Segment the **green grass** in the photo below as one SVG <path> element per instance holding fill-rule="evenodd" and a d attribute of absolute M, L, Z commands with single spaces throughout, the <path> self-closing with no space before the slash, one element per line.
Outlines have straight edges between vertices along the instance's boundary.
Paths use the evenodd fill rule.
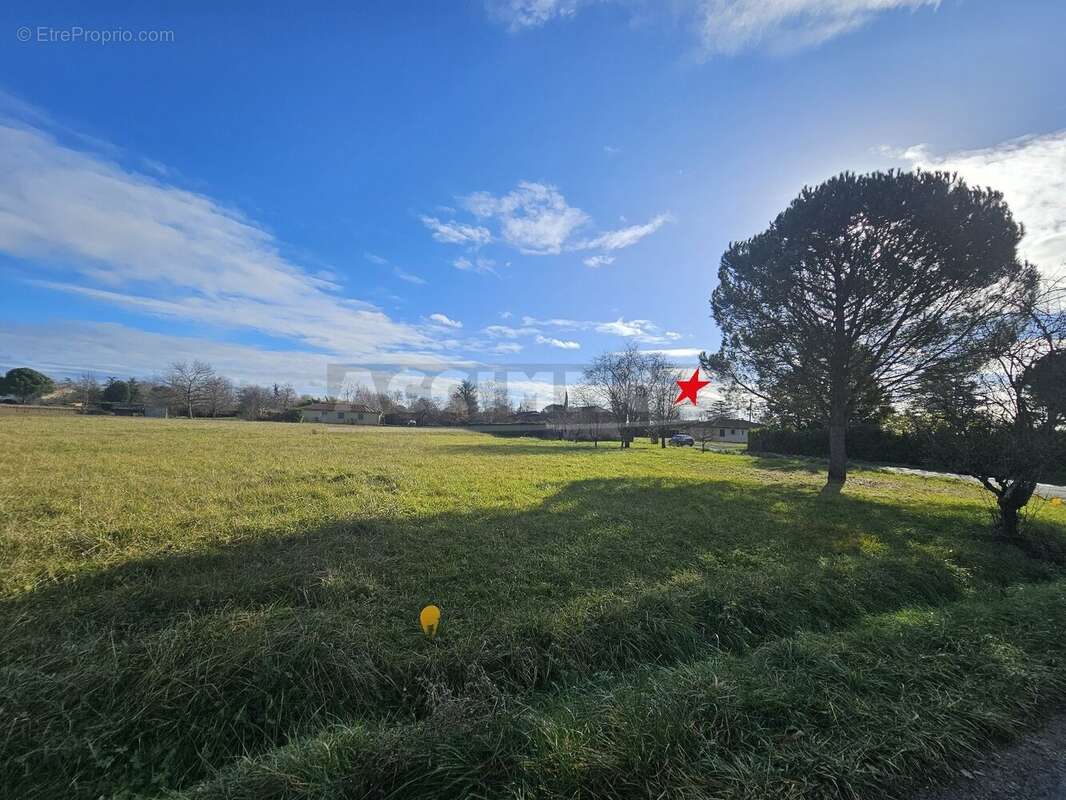
<path fill-rule="evenodd" d="M 857 471 L 841 497 L 819 498 L 822 477 L 805 461 L 638 445 L 629 450 L 452 432 L 120 418 L 4 418 L 0 423 L 0 736 L 0 797 L 360 798 L 365 797 L 869 797 L 901 795 L 923 778 L 1037 720 L 1066 698 L 1066 568 L 1031 552 L 1060 553 L 1066 538 L 1066 508 L 1043 507 L 1036 530 L 1041 546 L 1025 551 L 991 541 L 983 492 L 961 482 Z M 440 636 L 428 642 L 417 627 L 419 609 L 432 601 L 444 610 Z"/>

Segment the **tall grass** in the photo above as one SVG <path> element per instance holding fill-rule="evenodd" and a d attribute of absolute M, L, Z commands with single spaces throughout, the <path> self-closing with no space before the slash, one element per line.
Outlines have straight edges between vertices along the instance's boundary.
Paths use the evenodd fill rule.
<path fill-rule="evenodd" d="M 0 470 L 0 706 L 6 710 L 0 796 L 89 798 L 179 791 L 213 797 L 459 796 L 481 786 L 486 795 L 567 796 L 829 796 L 833 788 L 886 794 L 1028 720 L 1041 704 L 1062 698 L 1062 567 L 989 541 L 981 491 L 965 484 L 859 472 L 839 499 L 818 499 L 819 478 L 799 462 L 641 447 L 628 451 L 459 433 L 196 421 L 37 418 L 3 421 Z M 431 643 L 418 630 L 417 611 L 431 601 L 444 610 L 441 634 Z M 1062 542 L 1066 511 L 1046 508 L 1042 535 Z"/>

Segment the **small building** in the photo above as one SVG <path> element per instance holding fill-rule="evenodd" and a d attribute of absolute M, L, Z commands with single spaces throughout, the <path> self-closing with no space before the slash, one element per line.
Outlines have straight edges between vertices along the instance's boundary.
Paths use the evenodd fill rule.
<path fill-rule="evenodd" d="M 696 438 L 701 438 L 710 441 L 720 441 L 736 443 L 747 443 L 749 431 L 759 425 L 746 420 L 728 417 L 720 417 L 713 419 L 696 423 L 688 432 Z"/>
<path fill-rule="evenodd" d="M 381 421 L 381 415 L 364 405 L 340 402 L 332 403 L 317 402 L 297 408 L 302 414 L 303 421 L 336 424 L 363 425 L 379 425 Z"/>

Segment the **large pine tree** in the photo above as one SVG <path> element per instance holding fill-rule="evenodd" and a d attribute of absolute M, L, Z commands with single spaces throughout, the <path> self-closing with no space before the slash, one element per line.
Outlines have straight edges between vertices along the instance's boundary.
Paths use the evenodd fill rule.
<path fill-rule="evenodd" d="M 999 321 L 1008 298 L 1031 284 L 1033 269 L 1018 262 L 1017 245 L 1023 233 L 998 191 L 970 187 L 956 176 L 942 173 L 889 171 L 862 175 L 844 173 L 800 194 L 763 233 L 731 245 L 721 259 L 719 285 L 712 296 L 714 316 L 723 333 L 723 346 L 709 364 L 762 398 L 771 406 L 790 403 L 808 408 L 830 430 L 830 461 L 827 487 L 838 489 L 846 481 L 846 427 L 867 406 L 907 396 L 930 370 L 972 364 L 976 354 L 996 348 Z"/>

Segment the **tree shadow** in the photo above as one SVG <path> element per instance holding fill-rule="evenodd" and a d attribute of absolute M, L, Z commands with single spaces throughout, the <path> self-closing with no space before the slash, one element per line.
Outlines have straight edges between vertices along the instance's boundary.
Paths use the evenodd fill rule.
<path fill-rule="evenodd" d="M 794 456 L 765 453 L 749 453 L 755 467 L 765 470 L 772 471 L 820 473 L 826 471 L 826 460 L 799 456 Z"/>
<path fill-rule="evenodd" d="M 168 787 L 184 785 L 236 755 L 262 751 L 341 719 L 420 717 L 441 693 L 457 692 L 482 679 L 504 695 L 549 691 L 602 672 L 684 660 L 720 650 L 739 652 L 799 630 L 827 630 L 852 624 L 866 614 L 952 601 L 980 588 L 1051 578 L 1050 566 L 976 536 L 983 519 L 849 496 L 820 499 L 811 488 L 781 485 L 754 488 L 729 482 L 611 478 L 571 482 L 535 508 L 452 511 L 415 517 L 385 516 L 333 520 L 305 531 L 250 535 L 205 552 L 167 553 L 83 574 L 0 603 L 0 662 L 9 678 L 0 684 L 0 701 L 15 722 L 8 746 L 25 782 L 52 769 L 65 786 L 76 780 L 92 797 L 144 779 L 143 763 L 164 770 Z M 441 635 L 430 643 L 416 625 L 420 607 L 432 602 L 444 609 Z"/>

